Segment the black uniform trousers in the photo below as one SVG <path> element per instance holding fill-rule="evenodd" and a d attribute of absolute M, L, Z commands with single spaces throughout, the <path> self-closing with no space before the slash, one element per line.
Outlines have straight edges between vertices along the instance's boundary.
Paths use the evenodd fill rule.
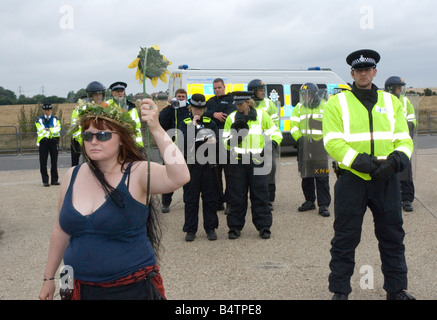
<path fill-rule="evenodd" d="M 164 206 L 168 206 L 166 207 L 170 206 L 170 205 L 172 201 L 172 197 L 174 193 L 172 191 L 171 193 L 163 194 L 162 195 L 162 205 Z"/>
<path fill-rule="evenodd" d="M 231 164 L 229 167 L 229 185 L 227 186 L 230 208 L 230 212 L 227 216 L 227 224 L 230 229 L 242 230 L 244 226 L 248 203 L 248 191 L 250 190 L 252 221 L 258 231 L 265 229 L 270 229 L 272 222 L 272 214 L 268 206 L 269 198 L 269 194 L 267 180 L 267 175 L 255 175 L 254 170 L 258 167 L 262 167 L 252 163 L 250 164 Z"/>
<path fill-rule="evenodd" d="M 401 194 L 401 201 L 408 201 L 412 202 L 414 201 L 415 193 L 415 189 L 413 181 L 413 177 L 412 168 L 411 162 L 410 162 L 407 167 L 404 171 L 406 171 L 399 174 L 400 178 Z"/>
<path fill-rule="evenodd" d="M 202 197 L 203 221 L 203 226 L 206 232 L 218 228 L 217 203 L 218 196 L 216 175 L 213 168 L 208 164 L 201 165 L 201 164 L 196 163 L 189 166 L 190 170 L 191 179 L 183 188 L 184 193 L 183 197 L 185 205 L 185 222 L 183 228 L 183 232 L 192 232 L 196 233 L 198 229 L 199 211 L 199 204 L 200 196 Z"/>
<path fill-rule="evenodd" d="M 272 203 L 275 201 L 276 191 L 276 178 L 275 180 L 276 174 L 276 170 L 277 166 L 276 163 L 279 158 L 279 147 L 274 147 L 272 151 L 272 160 L 271 158 L 272 163 L 272 167 L 270 172 L 267 176 L 268 189 L 269 193 L 269 202 Z"/>
<path fill-rule="evenodd" d="M 42 178 L 42 183 L 49 183 L 49 177 L 47 169 L 48 156 L 50 155 L 51 161 L 51 184 L 58 182 L 58 172 L 57 168 L 58 154 L 58 146 L 59 138 L 46 139 L 48 138 L 43 138 L 39 143 L 39 151 L 40 171 Z"/>
<path fill-rule="evenodd" d="M 350 280 L 354 270 L 355 262 L 355 250 L 360 242 L 363 218 L 368 206 L 373 213 L 375 232 L 379 245 L 380 256 L 382 264 L 382 272 L 384 276 L 384 288 L 387 292 L 392 293 L 407 289 L 407 267 L 405 258 L 404 235 L 402 213 L 400 199 L 400 186 L 398 177 L 395 173 L 388 181 L 382 182 L 364 180 L 347 171 L 340 176 L 335 185 L 334 205 L 335 205 L 334 237 L 332 241 L 329 283 L 329 291 L 349 294 L 351 290 Z"/>
<path fill-rule="evenodd" d="M 317 198 L 317 204 L 320 208 L 320 206 L 329 206 L 331 202 L 331 199 L 329 187 L 329 176 L 324 177 L 310 177 L 302 178 L 301 184 L 303 193 L 306 201 L 315 202 Z M 317 197 L 315 196 L 317 191 Z"/>
<path fill-rule="evenodd" d="M 217 204 L 220 208 L 224 203 L 228 203 L 227 188 L 228 182 L 229 168 L 230 164 L 227 163 L 227 151 L 221 143 L 218 147 L 218 154 L 221 154 L 217 160 L 217 164 L 215 168 L 217 183 L 218 191 L 218 202 Z M 224 175 L 225 185 L 223 182 L 223 177 Z"/>
<path fill-rule="evenodd" d="M 81 146 L 79 142 L 75 139 L 71 138 L 71 159 L 72 167 L 76 166 L 79 164 L 81 153 Z"/>

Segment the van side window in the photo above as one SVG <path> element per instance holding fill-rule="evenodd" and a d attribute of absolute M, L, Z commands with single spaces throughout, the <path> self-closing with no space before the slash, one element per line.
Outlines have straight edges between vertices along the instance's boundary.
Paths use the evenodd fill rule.
<path fill-rule="evenodd" d="M 301 89 L 302 84 L 292 84 L 290 87 L 291 96 L 291 100 L 292 106 L 296 106 L 299 102 L 300 98 L 299 93 L 300 87 Z M 325 84 L 318 84 L 316 85 L 320 88 L 318 89 L 327 89 L 327 85 Z"/>

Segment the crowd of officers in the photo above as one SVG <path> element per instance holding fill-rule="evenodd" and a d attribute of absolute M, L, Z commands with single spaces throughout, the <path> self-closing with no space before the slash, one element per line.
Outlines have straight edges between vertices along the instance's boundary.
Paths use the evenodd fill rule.
<path fill-rule="evenodd" d="M 303 84 L 300 90 L 300 102 L 294 109 L 291 119 L 291 133 L 298 147 L 298 169 L 302 180 L 301 185 L 305 201 L 297 210 L 303 212 L 319 208 L 318 213 L 324 217 L 330 216 L 329 208 L 331 201 L 329 182 L 328 154 L 332 157 L 337 179 L 334 192 L 335 235 L 332 241 L 330 287 L 335 299 L 346 299 L 351 290 L 350 281 L 354 266 L 354 251 L 359 242 L 362 219 L 367 207 L 371 208 L 375 223 L 375 233 L 379 241 L 387 299 L 414 299 L 406 290 L 406 276 L 401 209 L 413 212 L 414 189 L 410 159 L 413 151 L 412 136 L 417 125 L 413 106 L 404 93 L 406 83 L 399 77 L 390 77 L 385 84 L 385 91 L 379 90 L 372 82 L 380 56 L 374 50 L 359 50 L 349 55 L 347 59 L 354 82 L 350 89 L 337 93 L 329 99 L 325 91 L 310 82 Z M 191 179 L 183 188 L 183 199 L 185 206 L 185 219 L 183 227 L 186 241 L 194 241 L 198 230 L 200 202 L 202 198 L 203 227 L 209 240 L 216 240 L 219 221 L 217 211 L 225 210 L 229 239 L 238 239 L 244 226 L 250 197 L 252 221 L 262 239 L 270 239 L 276 189 L 275 183 L 276 163 L 282 138 L 279 126 L 279 108 L 265 94 L 265 83 L 257 78 L 249 82 L 247 91 L 227 92 L 225 82 L 219 78 L 213 81 L 214 96 L 207 101 L 203 94 L 193 94 L 188 101 L 185 89 L 179 89 L 159 115 L 160 124 L 177 145 L 181 147 L 190 170 Z M 51 156 L 51 185 L 58 185 L 57 150 L 61 129 L 59 120 L 51 114 L 52 105 L 44 104 L 44 115 L 36 120 L 43 186 L 50 186 L 46 160 Z M 135 104 L 127 100 L 125 95 L 126 83 L 116 82 L 111 85 L 112 99 L 104 101 L 106 88 L 95 80 L 86 87 L 88 98 L 98 104 L 105 106 L 116 104 L 128 111 L 137 123 L 137 142 L 139 147 L 144 147 L 139 116 Z M 72 133 L 71 159 L 73 167 L 79 163 L 82 142 L 80 131 Z M 166 214 L 170 211 L 173 194 L 163 194 L 161 211 Z M 77 109 L 72 113 L 72 126 L 77 120 Z"/>

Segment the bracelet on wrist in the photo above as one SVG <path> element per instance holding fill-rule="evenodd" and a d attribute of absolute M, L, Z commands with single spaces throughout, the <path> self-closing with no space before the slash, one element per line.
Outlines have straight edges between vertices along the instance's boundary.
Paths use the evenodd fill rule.
<path fill-rule="evenodd" d="M 46 281 L 50 281 L 56 279 L 54 277 L 52 278 L 44 278 L 43 281 L 45 282 Z"/>

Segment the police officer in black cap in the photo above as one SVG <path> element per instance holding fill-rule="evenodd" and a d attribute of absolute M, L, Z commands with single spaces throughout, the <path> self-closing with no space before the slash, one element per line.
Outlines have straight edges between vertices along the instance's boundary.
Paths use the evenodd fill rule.
<path fill-rule="evenodd" d="M 45 114 L 36 119 L 35 125 L 37 130 L 37 144 L 39 148 L 40 174 L 41 173 L 43 184 L 45 187 L 49 187 L 49 176 L 47 170 L 47 165 L 48 157 L 50 154 L 51 162 L 51 185 L 59 185 L 58 178 L 57 161 L 58 163 L 58 147 L 60 136 L 61 124 L 57 117 L 52 115 L 53 106 L 49 103 L 45 103 L 42 107 L 44 113 Z"/>
<path fill-rule="evenodd" d="M 394 96 L 377 88 L 372 82 L 377 73 L 376 67 L 381 57 L 376 51 L 366 49 L 351 53 L 346 60 L 352 68 L 351 75 L 354 80 L 352 90 L 339 93 L 331 97 L 325 107 L 323 119 L 323 132 L 325 149 L 339 164 L 339 177 L 335 185 L 334 204 L 335 215 L 334 228 L 335 234 L 332 240 L 329 282 L 329 290 L 334 293 L 333 300 L 346 300 L 351 290 L 350 280 L 355 268 L 355 250 L 360 241 L 363 219 L 366 211 L 369 207 L 374 217 L 375 233 L 378 240 L 384 278 L 384 286 L 388 300 L 414 300 L 413 296 L 407 292 L 407 267 L 405 258 L 404 233 L 400 195 L 400 187 L 398 175 L 408 164 L 413 151 L 413 142 L 409 135 L 407 123 L 399 100 Z"/>
<path fill-rule="evenodd" d="M 226 120 L 223 135 L 223 142 L 229 153 L 230 162 L 229 171 L 229 194 L 230 211 L 227 217 L 227 223 L 229 228 L 228 239 L 238 239 L 244 226 L 248 203 L 248 193 L 250 193 L 252 220 L 262 239 L 270 239 L 273 218 L 271 210 L 268 204 L 269 193 L 267 181 L 267 175 L 271 170 L 259 170 L 261 169 L 271 168 L 271 147 L 273 138 L 276 133 L 276 127 L 268 113 L 261 109 L 255 109 L 255 103 L 252 99 L 253 93 L 245 91 L 234 91 L 233 95 L 237 110 L 230 114 Z"/>
<path fill-rule="evenodd" d="M 136 124 L 136 134 L 135 141 L 139 147 L 144 147 L 143 139 L 141 129 L 141 123 L 138 111 L 136 108 L 135 104 L 130 101 L 126 98 L 126 94 L 125 92 L 127 85 L 126 83 L 119 81 L 110 85 L 110 88 L 113 98 L 107 101 L 109 106 L 113 105 L 117 105 L 122 108 L 128 112 L 132 119 Z"/>
<path fill-rule="evenodd" d="M 135 104 L 128 100 L 127 100 L 126 96 L 126 92 L 127 84 L 124 82 L 118 81 L 113 83 L 112 83 L 109 88 L 110 88 L 113 98 L 108 101 L 109 106 L 112 103 L 122 104 L 121 107 L 123 107 L 126 111 L 130 111 L 136 107 Z"/>
<path fill-rule="evenodd" d="M 187 241 L 194 241 L 198 227 L 198 216 L 200 195 L 202 197 L 203 215 L 203 226 L 209 240 L 216 240 L 217 236 L 215 230 L 218 226 L 217 206 L 218 196 L 218 184 L 217 177 L 214 167 L 217 162 L 217 138 L 219 134 L 216 123 L 210 118 L 203 115 L 206 109 L 206 105 L 205 96 L 201 94 L 193 94 L 190 100 L 190 107 L 191 117 L 184 119 L 181 129 L 184 139 L 184 154 L 190 171 L 191 179 L 183 188 L 184 192 L 183 198 L 185 205 L 185 222 L 182 230 L 187 233 L 185 239 Z"/>

